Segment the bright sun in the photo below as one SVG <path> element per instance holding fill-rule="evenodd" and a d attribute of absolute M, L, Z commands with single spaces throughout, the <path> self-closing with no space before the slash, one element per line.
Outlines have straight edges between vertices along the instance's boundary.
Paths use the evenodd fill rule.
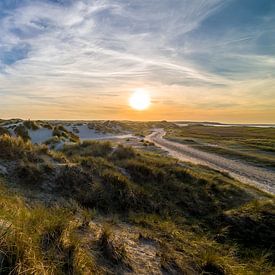
<path fill-rule="evenodd" d="M 149 93 L 146 91 L 142 89 L 135 89 L 131 97 L 129 99 L 129 104 L 133 109 L 140 110 L 144 110 L 148 108 L 151 102 Z"/>

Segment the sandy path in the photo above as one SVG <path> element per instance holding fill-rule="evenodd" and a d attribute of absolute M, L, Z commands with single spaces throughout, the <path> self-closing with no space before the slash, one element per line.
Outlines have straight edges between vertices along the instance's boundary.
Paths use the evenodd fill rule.
<path fill-rule="evenodd" d="M 167 151 L 171 156 L 183 161 L 188 161 L 197 164 L 205 165 L 218 170 L 227 172 L 233 177 L 245 183 L 251 184 L 271 193 L 275 194 L 275 172 L 258 167 L 252 165 L 246 164 L 240 161 L 228 159 L 217 155 L 216 154 L 204 152 L 186 145 L 181 144 L 164 139 L 165 131 L 162 129 L 156 129 L 153 133 L 146 137 L 147 140 L 153 142 L 158 146 Z"/>

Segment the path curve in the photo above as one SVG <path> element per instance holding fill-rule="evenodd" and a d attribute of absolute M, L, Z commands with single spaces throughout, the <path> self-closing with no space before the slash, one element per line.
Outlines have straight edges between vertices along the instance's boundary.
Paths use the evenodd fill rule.
<path fill-rule="evenodd" d="M 226 158 L 213 153 L 204 152 L 186 145 L 171 141 L 163 138 L 166 133 L 163 129 L 155 129 L 151 134 L 146 137 L 146 140 L 153 142 L 159 147 L 160 147 L 166 151 L 172 156 L 182 161 L 186 161 L 194 163 L 208 166 L 214 169 L 226 172 L 233 177 L 245 183 L 254 185 L 261 189 L 271 193 L 275 194 L 275 172 L 266 169 L 243 163 L 243 162 Z"/>

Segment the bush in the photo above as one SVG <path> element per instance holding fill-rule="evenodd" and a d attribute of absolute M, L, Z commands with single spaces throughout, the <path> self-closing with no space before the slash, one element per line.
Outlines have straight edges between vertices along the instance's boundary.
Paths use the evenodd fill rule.
<path fill-rule="evenodd" d="M 53 127 L 53 131 L 52 133 L 53 137 L 57 137 L 61 139 L 66 139 L 71 142 L 79 142 L 79 137 L 73 133 L 66 130 L 64 126 L 60 125 Z"/>
<path fill-rule="evenodd" d="M 71 132 L 69 132 L 69 140 L 70 142 L 74 142 L 78 143 L 80 141 L 79 136 Z"/>
<path fill-rule="evenodd" d="M 15 134 L 19 137 L 20 137 L 25 141 L 31 140 L 30 139 L 28 132 L 28 131 L 25 126 L 21 125 L 18 126 L 16 126 L 16 128 L 14 130 Z"/>
<path fill-rule="evenodd" d="M 135 157 L 137 155 L 132 147 L 126 147 L 120 144 L 120 146 L 119 144 L 113 153 L 111 158 L 120 160 L 124 159 L 131 159 Z"/>
<path fill-rule="evenodd" d="M 84 205 L 89 204 L 90 200 L 90 197 L 92 190 L 93 177 L 90 171 L 87 171 L 78 166 L 69 166 L 67 165 L 62 167 L 60 171 L 55 180 L 55 186 L 56 190 L 62 195 L 76 199 L 80 203 Z"/>
<path fill-rule="evenodd" d="M 90 157 L 75 157 L 74 160 L 75 161 L 79 162 L 82 167 L 86 169 L 89 169 L 93 174 L 98 176 L 106 169 L 114 169 L 114 165 L 106 160 L 106 159 L 99 157 L 94 157 L 88 156 Z"/>
<path fill-rule="evenodd" d="M 89 150 L 91 154 L 92 155 L 96 157 L 105 157 L 109 154 L 110 154 L 113 149 L 111 143 L 107 141 L 108 142 L 92 141 L 85 141 L 79 146 L 82 148 L 87 148 L 88 152 Z"/>
<path fill-rule="evenodd" d="M 227 212 L 224 217 L 225 225 L 229 228 L 228 233 L 230 237 L 236 240 L 240 244 L 244 246 L 249 248 L 254 247 L 261 247 L 267 251 L 270 250 L 273 252 L 273 256 L 275 256 L 275 249 L 274 245 L 275 241 L 275 235 L 274 231 L 275 225 L 275 203 L 274 199 L 270 199 L 272 200 L 256 201 L 252 202 L 245 205 L 239 209 Z"/>
<path fill-rule="evenodd" d="M 119 172 L 107 169 L 101 175 L 104 184 L 103 188 L 104 192 L 104 198 L 107 203 L 107 207 L 113 211 L 124 211 L 128 212 L 130 210 L 140 211 L 144 211 L 149 209 L 152 210 L 153 208 L 153 202 L 151 202 L 149 197 L 144 193 L 143 189 L 138 186 L 134 185 L 128 178 Z"/>
<path fill-rule="evenodd" d="M 78 156 L 88 156 L 101 157 L 105 157 L 109 155 L 112 151 L 112 146 L 110 142 L 89 141 L 84 141 L 84 142 L 80 144 L 70 145 L 65 145 L 63 151 L 66 155 L 71 156 L 77 155 Z"/>
<path fill-rule="evenodd" d="M 0 126 L 0 136 L 5 134 L 6 135 L 10 135 L 9 131 L 5 128 Z"/>
<path fill-rule="evenodd" d="M 17 159 L 20 157 L 29 156 L 27 157 L 33 158 L 35 157 L 33 145 L 28 141 L 26 142 L 20 137 L 12 137 L 8 135 L 2 135 L 4 136 L 0 136 L 0 157 L 4 158 L 5 159 Z"/>
<path fill-rule="evenodd" d="M 41 125 L 43 128 L 48 128 L 46 129 L 52 130 L 53 128 L 53 126 L 47 122 L 42 122 Z"/>
<path fill-rule="evenodd" d="M 16 170 L 16 174 L 20 181 L 20 183 L 22 183 L 32 185 L 37 185 L 40 181 L 42 178 L 43 172 L 40 166 L 37 164 L 32 163 L 28 162 L 21 162 L 17 165 Z"/>
<path fill-rule="evenodd" d="M 50 146 L 50 148 L 54 148 L 56 144 L 58 144 L 60 142 L 60 138 L 58 136 L 54 136 L 50 138 L 45 141 L 44 144 Z"/>
<path fill-rule="evenodd" d="M 102 178 L 105 185 L 105 191 L 106 195 L 108 194 L 111 203 L 111 207 L 112 206 L 116 208 L 119 208 L 124 211 L 128 209 L 130 207 L 135 204 L 136 199 L 135 194 L 134 194 L 129 181 L 125 176 L 115 171 L 109 170 L 104 171 L 102 175 Z"/>
<path fill-rule="evenodd" d="M 124 165 L 127 170 L 136 181 L 139 182 L 145 183 L 154 181 L 155 182 L 162 183 L 165 179 L 165 172 L 159 168 L 152 165 L 148 165 L 148 164 L 139 160 L 128 160 Z"/>
<path fill-rule="evenodd" d="M 54 138 L 55 136 L 58 137 L 63 137 L 61 136 L 65 137 L 66 137 L 66 136 L 62 130 L 61 130 L 59 126 L 55 126 L 53 129 L 53 130 L 52 134 Z M 63 126 L 62 128 L 64 128 Z"/>
<path fill-rule="evenodd" d="M 39 129 L 39 127 L 36 122 L 29 120 L 25 121 L 24 120 L 23 125 L 28 129 L 35 130 Z"/>

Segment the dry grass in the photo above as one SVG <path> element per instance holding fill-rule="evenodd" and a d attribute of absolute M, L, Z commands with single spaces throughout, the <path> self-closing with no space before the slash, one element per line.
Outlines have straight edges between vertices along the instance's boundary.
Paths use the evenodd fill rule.
<path fill-rule="evenodd" d="M 12 137 L 8 135 L 4 134 L 5 135 L 0 136 L 0 157 L 3 158 L 17 159 L 19 157 L 25 156 L 29 155 L 29 156 L 33 154 L 34 148 L 30 141 L 24 141 L 21 137 L 15 138 L 17 137 Z"/>
<path fill-rule="evenodd" d="M 32 190 L 37 186 L 49 183 L 56 198 L 65 198 L 68 202 L 61 201 L 56 204 L 47 207 L 34 202 L 28 203 L 19 195 L 9 193 L 5 188 L 1 187 L 0 194 L 0 256 L 2 263 L 2 272 L 17 274 L 20 272 L 24 274 L 104 274 L 129 271 L 131 264 L 127 255 L 127 249 L 116 242 L 112 228 L 105 227 L 98 239 L 90 226 L 90 221 L 95 218 L 103 225 L 114 216 L 117 224 L 127 224 L 130 235 L 132 226 L 146 236 L 146 240 L 136 239 L 136 245 L 152 243 L 157 247 L 160 260 L 159 269 L 171 274 L 226 274 L 256 274 L 262 270 L 267 274 L 274 272 L 273 253 L 274 234 L 272 230 L 274 226 L 274 197 L 248 188 L 230 178 L 226 175 L 206 168 L 183 164 L 157 154 L 145 153 L 121 146 L 115 147 L 108 143 L 92 142 L 65 147 L 62 152 L 50 151 L 23 141 L 22 139 L 3 135 L 0 140 L 0 160 L 6 163 L 13 161 L 17 175 L 9 175 L 6 180 L 11 181 L 16 177 L 21 188 Z M 50 173 L 45 167 L 49 164 Z"/>
<path fill-rule="evenodd" d="M 89 248 L 84 245 L 77 231 L 78 226 L 74 215 L 68 207 L 67 209 L 60 207 L 46 208 L 40 205 L 35 205 L 30 208 L 26 204 L 20 197 L 9 193 L 1 185 L 0 231 L 0 256 L 1 260 L 0 269 L 0 274 L 91 274 L 92 271 L 100 270 L 95 263 Z"/>
<path fill-rule="evenodd" d="M 165 138 L 199 148 L 201 150 L 222 155 L 231 158 L 237 158 L 254 164 L 255 165 L 270 167 L 275 168 L 275 158 L 274 154 L 275 150 L 275 128 L 241 127 L 221 127 L 193 125 L 192 126 L 173 128 L 169 128 Z M 207 145 L 207 144 L 211 144 L 215 147 Z"/>

